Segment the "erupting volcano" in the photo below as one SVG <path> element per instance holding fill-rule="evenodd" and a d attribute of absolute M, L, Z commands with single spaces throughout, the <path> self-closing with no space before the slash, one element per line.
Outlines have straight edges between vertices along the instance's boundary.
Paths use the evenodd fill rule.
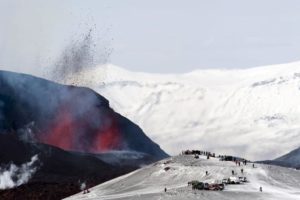
<path fill-rule="evenodd" d="M 62 85 L 28 75 L 0 71 L 0 83 L 1 87 L 0 94 L 0 101 L 1 105 L 0 110 L 1 117 L 0 130 L 14 130 L 24 138 L 58 147 L 66 150 L 91 153 L 99 153 L 114 150 L 131 150 L 148 154 L 158 159 L 168 156 L 160 148 L 157 144 L 153 143 L 143 132 L 140 128 L 127 119 L 112 110 L 109 106 L 108 100 L 90 89 L 86 88 Z M 34 124 L 28 131 L 28 124 Z"/>

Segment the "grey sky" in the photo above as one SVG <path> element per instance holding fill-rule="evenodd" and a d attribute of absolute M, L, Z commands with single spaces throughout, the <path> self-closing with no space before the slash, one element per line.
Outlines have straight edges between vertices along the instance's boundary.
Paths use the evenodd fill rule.
<path fill-rule="evenodd" d="M 191 0 L 153 0 L 149 1 L 131 0 L 0 0 L 0 66 L 6 66 L 13 70 L 28 72 L 45 69 L 53 64 L 68 43 L 81 37 L 92 27 L 96 28 L 94 40 L 97 45 L 97 51 L 103 49 L 113 49 L 109 59 L 111 63 L 133 70 L 155 72 L 184 72 L 204 68 L 241 68 L 280 63 L 290 62 L 300 60 L 300 1 L 296 0 Z"/>

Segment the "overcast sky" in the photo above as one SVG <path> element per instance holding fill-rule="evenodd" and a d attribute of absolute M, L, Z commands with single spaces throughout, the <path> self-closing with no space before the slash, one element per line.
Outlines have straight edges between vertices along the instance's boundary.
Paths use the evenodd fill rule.
<path fill-rule="evenodd" d="M 92 28 L 95 47 L 95 54 L 106 52 L 107 58 L 109 62 L 132 70 L 154 72 L 169 73 L 187 72 L 195 69 L 210 68 L 243 68 L 296 61 L 300 60 L 300 0 L 153 0 L 146 1 L 135 0 L 0 0 L 0 66 L 5 66 L 10 69 L 27 72 L 41 70 L 53 65 L 65 48 L 70 42 L 79 40 Z M 95 62 L 102 63 L 99 59 Z"/>

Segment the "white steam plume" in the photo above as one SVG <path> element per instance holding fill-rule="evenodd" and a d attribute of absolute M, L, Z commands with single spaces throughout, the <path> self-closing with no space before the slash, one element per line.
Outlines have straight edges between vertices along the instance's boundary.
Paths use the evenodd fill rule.
<path fill-rule="evenodd" d="M 86 183 L 84 182 L 80 184 L 80 190 L 82 190 L 82 191 L 86 189 Z"/>
<path fill-rule="evenodd" d="M 9 167 L 1 168 L 0 166 L 0 189 L 8 189 L 20 186 L 21 185 L 28 182 L 37 169 L 37 165 L 36 167 L 35 164 L 38 160 L 38 155 L 34 155 L 29 162 L 23 164 L 19 167 L 14 164 L 10 164 L 10 166 Z"/>

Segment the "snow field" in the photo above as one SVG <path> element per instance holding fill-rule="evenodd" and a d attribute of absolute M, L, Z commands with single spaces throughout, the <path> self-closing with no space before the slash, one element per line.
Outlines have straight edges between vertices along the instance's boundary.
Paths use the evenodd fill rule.
<path fill-rule="evenodd" d="M 203 157 L 196 159 L 192 156 L 176 156 L 145 167 L 129 174 L 107 182 L 92 188 L 90 193 L 85 195 L 79 194 L 66 198 L 69 199 L 121 199 L 188 199 L 254 199 L 293 200 L 300 199 L 300 172 L 296 170 L 273 166 L 255 164 L 256 168 L 252 168 L 252 163 L 245 166 L 241 165 L 241 167 L 237 166 L 232 162 L 219 161 L 216 157 L 208 160 Z M 238 176 L 246 176 L 250 182 L 238 185 L 226 185 L 225 191 L 192 191 L 191 186 L 187 186 L 188 181 L 195 180 L 211 183 L 217 180 L 221 180 L 231 176 L 231 170 L 234 170 Z M 165 194 L 163 190 L 165 187 L 169 190 Z M 260 185 L 263 189 L 263 192 L 259 192 Z M 239 171 L 244 168 L 244 175 Z M 208 176 L 205 175 L 205 171 L 209 172 Z M 171 169 L 165 170 L 166 166 Z"/>

